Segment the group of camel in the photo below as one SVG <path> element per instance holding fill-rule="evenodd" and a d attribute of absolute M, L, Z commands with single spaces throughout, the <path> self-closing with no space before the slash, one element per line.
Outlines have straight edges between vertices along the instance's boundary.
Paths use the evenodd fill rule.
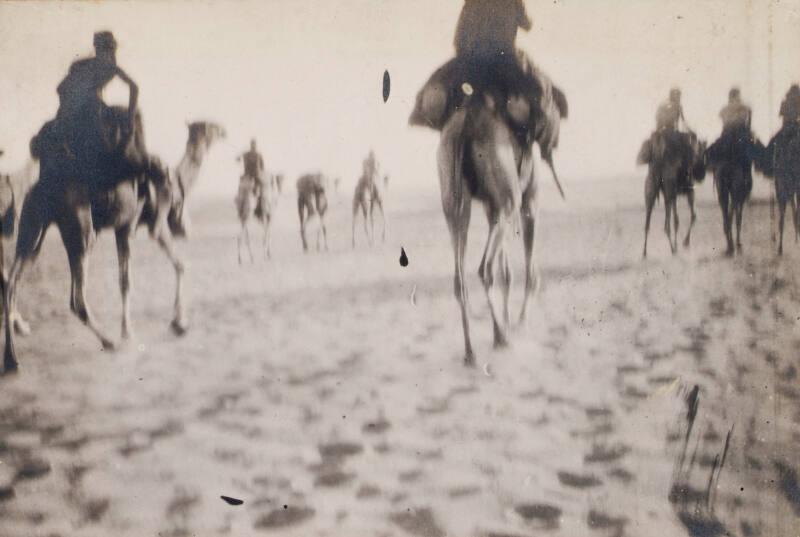
<path fill-rule="evenodd" d="M 96 231 L 113 228 L 116 237 L 122 305 L 122 339 L 132 337 L 129 308 L 130 276 L 130 239 L 139 225 L 146 225 L 172 263 L 177 277 L 172 329 L 179 334 L 187 329 L 185 303 L 182 297 L 184 266 L 173 248 L 172 238 L 184 235 L 188 226 L 187 199 L 211 144 L 225 137 L 225 129 L 211 122 L 188 123 L 188 139 L 183 159 L 161 179 L 130 177 L 100 194 L 92 193 L 84 179 L 58 174 L 59 158 L 40 154 L 40 177 L 27 194 L 20 213 L 15 258 L 7 279 L 2 272 L 5 339 L 4 372 L 17 370 L 14 335 L 29 331 L 16 306 L 16 293 L 23 270 L 33 262 L 40 249 L 46 231 L 52 223 L 58 227 L 67 252 L 72 278 L 70 308 L 98 338 L 105 349 L 116 345 L 99 330 L 84 297 L 89 253 Z M 473 199 L 482 203 L 490 228 L 478 271 L 489 305 L 496 347 L 507 346 L 510 323 L 509 297 L 512 275 L 509 262 L 508 239 L 521 224 L 525 263 L 525 289 L 519 319 L 523 324 L 540 279 L 533 260 L 537 185 L 531 141 L 519 137 L 490 95 L 477 95 L 453 113 L 442 130 L 437 156 L 443 210 L 451 238 L 455 261 L 454 292 L 461 309 L 466 365 L 474 365 L 464 261 Z M 743 166 L 708 155 L 704 143 L 693 138 L 689 155 L 675 150 L 667 143 L 654 143 L 639 154 L 639 162 L 647 164 L 645 246 L 651 212 L 657 195 L 663 195 L 666 211 L 665 228 L 673 253 L 677 248 L 678 219 L 675 207 L 681 173 L 688 173 L 694 181 L 702 179 L 708 167 L 712 170 L 723 214 L 724 229 L 730 254 L 734 249 L 730 223 L 736 218 L 738 247 L 743 205 L 752 186 Z M 797 202 L 800 195 L 800 136 L 776 136 L 766 148 L 757 142 L 753 158 L 756 168 L 774 179 L 780 209 L 781 253 L 785 205 L 793 206 L 795 229 L 800 231 Z M 317 249 L 327 248 L 326 214 L 328 178 L 319 173 L 302 175 L 297 181 L 297 200 L 303 250 L 308 251 L 306 229 L 309 219 L 318 216 Z M 359 212 L 365 217 L 365 232 L 370 243 L 374 237 L 373 208 L 384 208 L 377 174 L 359 179 L 353 198 L 353 247 L 355 243 L 355 220 Z M 269 256 L 268 229 L 281 181 L 269 179 L 259 215 L 266 232 L 265 255 Z M 237 206 L 244 226 L 255 208 L 247 201 L 253 186 L 246 184 Z M 13 210 L 14 195 L 0 182 L 0 219 Z M 693 195 L 690 189 L 687 193 L 694 223 Z M 500 303 L 494 295 L 497 282 L 500 286 Z M 690 242 L 691 224 L 684 243 Z M 4 219 L 3 233 L 10 231 Z M 373 228 L 366 227 L 367 215 Z"/>
<path fill-rule="evenodd" d="M 238 261 L 242 265 L 242 244 L 246 245 L 251 263 L 254 259 L 250 243 L 248 224 L 251 219 L 256 219 L 263 231 L 263 247 L 265 260 L 271 258 L 271 223 L 282 191 L 283 175 L 267 174 L 261 182 L 248 175 L 243 175 L 240 179 L 237 195 L 234 200 L 241 229 L 237 239 Z M 304 251 L 308 251 L 308 240 L 306 234 L 309 222 L 316 216 L 318 222 L 316 240 L 316 250 L 328 250 L 326 218 L 328 207 L 328 195 L 330 180 L 323 173 L 311 173 L 300 176 L 296 183 L 298 212 L 300 223 L 301 244 Z M 386 236 L 386 221 L 384 211 L 385 191 L 388 185 L 389 175 L 384 175 L 381 179 L 376 167 L 375 170 L 362 174 L 355 187 L 352 205 L 352 247 L 356 245 L 356 223 L 360 213 L 363 218 L 365 235 L 370 245 L 374 244 L 375 230 L 374 214 L 377 208 L 380 212 L 382 241 Z M 333 180 L 334 187 L 338 190 L 339 178 Z"/>
<path fill-rule="evenodd" d="M 701 182 L 709 169 L 714 174 L 714 185 L 722 214 L 723 230 L 727 244 L 727 256 L 742 251 L 741 230 L 744 205 L 752 190 L 752 170 L 746 168 L 750 166 L 775 181 L 775 196 L 778 204 L 779 226 L 778 255 L 782 255 L 786 206 L 792 207 L 792 220 L 796 238 L 800 235 L 800 132 L 791 133 L 782 130 L 775 135 L 766 147 L 757 139 L 740 141 L 738 151 L 712 151 L 693 134 L 689 135 L 690 146 L 684 149 L 675 144 L 670 144 L 665 136 L 655 136 L 644 143 L 637 158 L 637 163 L 649 165 L 645 186 L 645 223 L 643 257 L 647 256 L 647 241 L 652 210 L 659 195 L 663 196 L 665 211 L 665 230 L 672 253 L 676 253 L 679 222 L 676 203 L 678 195 L 686 195 L 691 214 L 691 220 L 684 242 L 685 247 L 689 247 L 692 227 L 696 219 L 694 207 L 694 193 L 690 183 Z M 682 188 L 681 174 L 688 175 L 688 188 Z M 736 229 L 735 242 L 733 234 L 734 221 Z M 722 141 L 722 136 L 712 147 Z"/>

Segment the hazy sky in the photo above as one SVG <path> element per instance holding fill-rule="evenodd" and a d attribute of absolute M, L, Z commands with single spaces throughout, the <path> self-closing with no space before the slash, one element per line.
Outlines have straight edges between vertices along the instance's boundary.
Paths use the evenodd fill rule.
<path fill-rule="evenodd" d="M 354 184 L 364 154 L 373 146 L 395 185 L 438 186 L 435 164 L 436 132 L 406 126 L 416 92 L 432 71 L 452 55 L 452 37 L 462 0 L 319 0 L 75 2 L 0 2 L 0 147 L 7 151 L 0 161 L 0 170 L 10 171 L 26 163 L 29 139 L 57 109 L 56 87 L 73 59 L 92 53 L 92 32 L 110 28 L 119 41 L 118 62 L 139 84 L 148 148 L 174 165 L 181 156 L 186 139 L 185 120 L 209 118 L 225 125 L 229 139 L 212 151 L 198 188 L 204 194 L 233 195 L 240 171 L 234 159 L 255 136 L 269 168 L 286 173 L 292 182 L 299 173 L 318 169 L 342 178 L 344 185 Z M 734 83 L 754 108 L 754 127 L 763 139 L 778 125 L 777 108 L 790 82 L 800 80 L 800 0 L 635 0 L 526 0 L 535 27 L 520 37 L 519 44 L 567 92 L 571 116 L 564 126 L 556 163 L 568 182 L 637 172 L 634 161 L 640 142 L 654 126 L 654 110 L 673 84 L 682 87 L 687 121 L 708 139 L 719 134 L 718 113 Z M 126 87 L 117 84 L 106 92 L 106 102 L 127 103 Z M 380 96 L 383 69 L 391 73 L 392 93 L 386 105 Z M 772 35 L 772 79 L 768 50 Z"/>

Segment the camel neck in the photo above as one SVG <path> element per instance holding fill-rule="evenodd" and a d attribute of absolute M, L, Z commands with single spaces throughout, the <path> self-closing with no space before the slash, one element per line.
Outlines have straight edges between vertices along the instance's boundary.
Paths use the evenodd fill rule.
<path fill-rule="evenodd" d="M 205 148 L 201 145 L 194 144 L 189 142 L 186 147 L 185 157 L 183 158 L 188 158 L 191 162 L 198 165 L 202 164 L 202 162 L 205 156 Z"/>

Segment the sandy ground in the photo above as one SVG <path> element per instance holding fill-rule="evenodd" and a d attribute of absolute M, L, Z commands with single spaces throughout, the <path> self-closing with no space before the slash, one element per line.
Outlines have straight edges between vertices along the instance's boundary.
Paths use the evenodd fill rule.
<path fill-rule="evenodd" d="M 56 231 L 51 232 L 36 268 L 27 276 L 20 301 L 35 333 L 18 341 L 21 374 L 0 380 L 0 535 L 10 537 L 51 536 L 197 536 L 269 534 L 287 536 L 596 536 L 685 535 L 787 536 L 800 534 L 800 329 L 800 248 L 790 236 L 783 259 L 775 257 L 767 205 L 750 205 L 745 216 L 744 255 L 725 259 L 719 212 L 714 205 L 702 204 L 691 248 L 670 257 L 658 206 L 651 235 L 651 258 L 641 261 L 642 208 L 604 210 L 581 207 L 542 211 L 535 252 L 545 280 L 528 327 L 514 330 L 510 350 L 492 351 L 488 311 L 476 272 L 486 227 L 481 212 L 475 210 L 468 254 L 478 368 L 463 368 L 461 328 L 452 289 L 452 256 L 435 183 L 427 196 L 391 198 L 387 244 L 350 250 L 349 196 L 334 198 L 329 223 L 330 253 L 301 253 L 293 198 L 284 195 L 274 235 L 273 259 L 237 266 L 235 209 L 230 201 L 194 207 L 194 237 L 182 247 L 190 266 L 188 290 L 193 328 L 181 339 L 168 332 L 174 279 L 167 262 L 142 231 L 135 250 L 133 310 L 137 340 L 120 351 L 106 353 L 69 312 L 66 259 Z M 102 235 L 93 254 L 91 305 L 110 334 L 119 334 L 119 298 L 113 236 Z M 520 306 L 521 285 L 518 269 L 511 305 Z M 521 243 L 515 241 L 513 263 L 521 269 Z M 398 263 L 401 245 L 409 256 L 407 268 Z M 230 506 L 221 495 L 244 501 Z"/>

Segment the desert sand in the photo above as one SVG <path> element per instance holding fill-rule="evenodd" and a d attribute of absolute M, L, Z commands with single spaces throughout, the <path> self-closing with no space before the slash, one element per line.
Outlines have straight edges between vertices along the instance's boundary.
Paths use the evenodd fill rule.
<path fill-rule="evenodd" d="M 273 235 L 273 260 L 236 264 L 237 217 L 231 199 L 193 205 L 193 236 L 180 247 L 189 264 L 187 293 L 192 327 L 183 338 L 169 332 L 174 278 L 170 265 L 142 230 L 134 246 L 132 311 L 136 340 L 119 350 L 107 353 L 67 309 L 69 286 L 66 258 L 56 230 L 51 230 L 41 256 L 21 288 L 20 307 L 33 329 L 32 336 L 18 339 L 20 374 L 0 379 L 0 535 L 8 537 L 61 536 L 477 536 L 787 536 L 800 534 L 800 263 L 800 246 L 788 232 L 785 257 L 776 258 L 767 204 L 753 202 L 746 208 L 742 255 L 725 258 L 720 214 L 705 183 L 691 247 L 671 257 L 663 231 L 663 204 L 656 207 L 648 260 L 642 260 L 641 177 L 617 188 L 630 198 L 604 207 L 561 203 L 546 189 L 537 231 L 536 256 L 544 281 L 527 326 L 513 329 L 510 349 L 493 351 L 488 311 L 476 273 L 486 228 L 482 212 L 474 210 L 468 257 L 478 368 L 464 368 L 458 307 L 452 293 L 452 254 L 434 180 L 427 191 L 411 195 L 389 190 L 387 243 L 350 249 L 350 193 L 333 196 L 328 221 L 330 252 L 302 254 L 293 192 L 283 193 Z M 101 234 L 92 256 L 90 304 L 110 335 L 119 334 L 119 296 L 113 234 Z M 511 306 L 521 304 L 521 241 L 514 240 L 512 261 L 517 271 Z M 586 187 L 566 185 L 571 200 L 587 199 Z M 406 268 L 398 262 L 402 246 L 409 258 Z M 689 221 L 681 199 L 682 233 Z M 252 227 L 256 254 L 261 235 Z M 243 501 L 232 506 L 221 495 Z"/>

